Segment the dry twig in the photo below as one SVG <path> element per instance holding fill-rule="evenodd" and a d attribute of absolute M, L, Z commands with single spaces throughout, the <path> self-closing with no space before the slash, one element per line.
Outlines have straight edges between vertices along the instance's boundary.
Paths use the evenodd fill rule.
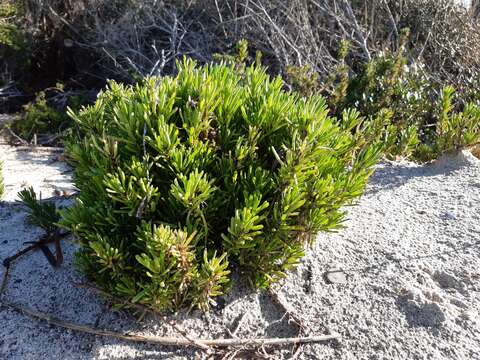
<path fill-rule="evenodd" d="M 122 305 L 137 309 L 143 313 L 150 313 L 164 322 L 168 324 L 175 330 L 194 345 L 205 350 L 208 350 L 208 346 L 205 346 L 189 336 L 185 331 L 177 326 L 174 321 L 170 320 L 166 316 L 147 307 L 141 304 L 133 303 L 127 300 L 119 299 L 108 293 L 94 286 L 87 284 L 75 284 L 75 286 L 88 289 L 97 293 L 113 301 Z"/>
<path fill-rule="evenodd" d="M 9 260 L 5 262 L 5 270 L 2 282 L 0 286 L 0 305 L 10 308 L 32 318 L 38 319 L 46 321 L 50 324 L 67 329 L 100 336 L 106 336 L 129 341 L 150 343 L 160 345 L 168 346 L 197 347 L 207 351 L 210 347 L 231 348 L 263 348 L 267 346 L 280 346 L 310 343 L 315 343 L 328 341 L 339 338 L 339 334 L 334 334 L 318 336 L 283 338 L 261 338 L 239 339 L 193 339 L 185 335 L 181 338 L 171 337 L 158 337 L 128 334 L 124 334 L 108 330 L 97 329 L 87 325 L 78 324 L 60 319 L 51 314 L 43 312 L 18 304 L 8 301 L 2 298 L 4 292 L 8 281 L 9 271 L 13 260 L 17 259 L 28 252 L 24 250 L 19 253 Z M 128 305 L 144 311 L 152 311 L 139 304 L 128 303 Z M 78 286 L 87 287 L 106 296 L 113 297 L 99 289 L 83 285 Z M 160 316 L 171 324 L 163 315 L 153 312 L 155 315 Z M 175 325 L 175 330 L 185 333 Z"/>
<path fill-rule="evenodd" d="M 189 340 L 184 338 L 166 337 L 157 337 L 141 335 L 125 334 L 107 330 L 96 329 L 89 326 L 62 320 L 50 314 L 42 312 L 4 300 L 0 300 L 2 305 L 34 318 L 47 321 L 49 324 L 72 330 L 95 335 L 111 337 L 129 341 L 149 343 L 166 346 L 180 346 L 185 347 L 201 345 L 203 347 L 250 347 L 279 346 L 308 343 L 315 343 L 328 341 L 339 338 L 338 334 L 305 337 L 287 338 L 262 338 L 240 339 L 196 339 L 194 344 Z"/>

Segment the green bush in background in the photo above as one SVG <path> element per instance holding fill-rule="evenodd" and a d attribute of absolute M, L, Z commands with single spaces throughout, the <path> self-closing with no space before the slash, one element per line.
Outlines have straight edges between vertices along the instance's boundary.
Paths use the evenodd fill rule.
<path fill-rule="evenodd" d="M 317 232 L 338 229 L 343 219 L 342 205 L 350 204 L 362 193 L 379 153 L 379 145 L 358 146 L 352 132 L 344 130 L 329 115 L 325 100 L 317 95 L 307 99 L 284 90 L 281 78 L 271 79 L 259 65 L 240 68 L 224 64 L 199 67 L 189 60 L 179 65 L 177 77 L 148 78 L 134 87 L 128 87 L 113 82 L 100 94 L 96 103 L 73 115 L 80 132 L 66 147 L 75 171 L 75 184 L 81 192 L 73 207 L 64 211 L 62 225 L 72 231 L 81 242 L 77 263 L 89 279 L 116 296 L 146 305 L 158 311 L 193 305 L 206 310 L 214 297 L 227 290 L 231 271 L 239 271 L 253 286 L 263 288 L 283 277 L 303 256 L 304 248 L 314 240 Z M 350 120 L 354 125 L 358 120 L 352 112 Z"/>
<path fill-rule="evenodd" d="M 23 8 L 19 3 L 10 1 L 3 0 L 0 4 L 0 59 L 2 59 L 1 65 L 0 82 L 0 86 L 7 86 L 14 74 L 20 77 L 20 73 L 25 72 L 29 65 L 29 55 L 31 51 L 29 37 L 18 23 L 17 18 L 22 16 L 23 12 Z"/>
<path fill-rule="evenodd" d="M 31 141 L 35 135 L 51 134 L 60 132 L 62 127 L 65 127 L 71 120 L 65 112 L 59 111 L 49 105 L 47 101 L 45 92 L 44 91 L 37 93 L 35 100 L 23 106 L 24 110 L 21 119 L 20 119 L 12 124 L 12 128 L 19 136 L 28 141 Z"/>
<path fill-rule="evenodd" d="M 73 130 L 74 122 L 67 114 L 67 107 L 78 111 L 83 103 L 87 102 L 85 97 L 81 93 L 75 94 L 65 94 L 62 83 L 57 83 L 56 86 L 44 90 L 37 93 L 34 100 L 28 103 L 23 106 L 23 111 L 17 120 L 10 125 L 12 130 L 23 139 L 31 143 L 37 140 L 39 145 L 54 145 L 61 144 L 64 138 L 69 136 Z M 56 97 L 60 99 L 59 104 L 54 101 Z"/>
<path fill-rule="evenodd" d="M 444 153 L 460 149 L 477 143 L 480 139 L 480 108 L 477 102 L 469 101 L 465 96 L 456 99 L 454 88 L 450 86 L 440 87 L 423 77 L 421 69 L 416 65 L 407 65 L 407 60 L 401 51 L 395 54 L 385 54 L 371 60 L 358 75 L 350 77 L 339 75 L 340 81 L 334 88 L 331 105 L 340 114 L 352 108 L 357 109 L 363 118 L 359 139 L 366 138 L 384 142 L 384 155 L 389 158 L 404 157 L 423 162 L 432 160 Z"/>
<path fill-rule="evenodd" d="M 473 94 L 460 94 L 457 98 L 455 90 L 452 86 L 440 86 L 426 76 L 421 64 L 408 64 L 404 43 L 408 37 L 408 31 L 404 31 L 400 47 L 396 52 L 386 52 L 377 55 L 358 69 L 352 69 L 346 65 L 345 59 L 348 55 L 349 42 L 341 42 L 339 49 L 339 63 L 333 73 L 326 79 L 321 80 L 307 67 L 290 67 L 286 73 L 286 79 L 294 88 L 306 96 L 317 93 L 323 94 L 326 98 L 333 114 L 339 118 L 341 127 L 350 127 L 357 135 L 357 144 L 374 141 L 382 142 L 384 155 L 388 158 L 404 157 L 423 162 L 433 160 L 443 153 L 474 145 L 480 141 L 480 110 L 478 98 Z M 350 121 L 352 110 L 360 120 L 358 126 L 352 127 Z"/>

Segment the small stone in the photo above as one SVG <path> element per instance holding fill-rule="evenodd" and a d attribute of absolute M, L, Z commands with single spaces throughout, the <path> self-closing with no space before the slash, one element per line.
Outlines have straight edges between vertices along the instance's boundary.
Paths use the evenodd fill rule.
<path fill-rule="evenodd" d="M 347 278 L 345 272 L 342 271 L 344 270 L 338 269 L 331 269 L 325 273 L 325 278 L 328 283 L 335 284 L 343 284 L 347 283 Z"/>
<path fill-rule="evenodd" d="M 426 279 L 423 275 L 419 274 L 417 274 L 416 278 L 418 283 L 420 284 L 424 284 L 426 283 Z"/>
<path fill-rule="evenodd" d="M 445 212 L 441 214 L 440 217 L 443 220 L 447 220 L 445 221 L 452 220 L 456 220 L 457 218 L 453 213 L 449 212 Z"/>

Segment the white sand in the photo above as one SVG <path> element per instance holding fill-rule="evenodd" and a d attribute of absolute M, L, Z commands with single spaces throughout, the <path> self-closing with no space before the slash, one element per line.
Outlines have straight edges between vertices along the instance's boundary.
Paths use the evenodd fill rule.
<path fill-rule="evenodd" d="M 342 341 L 324 344 L 304 346 L 298 355 L 302 359 L 480 359 L 480 161 L 465 153 L 460 156 L 446 158 L 434 165 L 420 166 L 410 163 L 380 164 L 359 206 L 350 208 L 346 229 L 336 234 L 320 234 L 314 248 L 309 250 L 301 266 L 286 279 L 279 293 L 281 298 L 308 327 L 310 334 L 321 334 L 333 331 L 342 334 Z M 75 245 L 65 243 L 65 265 L 60 270 L 53 270 L 40 252 L 34 253 L 15 262 L 5 298 L 68 320 L 115 330 L 154 335 L 176 335 L 168 326 L 152 319 L 138 323 L 130 315 L 108 311 L 102 301 L 94 293 L 74 287 L 73 283 L 83 279 L 73 271 L 72 260 Z M 2 307 L 0 311 L 0 359 L 187 359 L 205 356 L 194 351 L 124 342 L 67 331 L 27 317 Z M 32 185 L 46 197 L 71 189 L 66 166 L 58 161 L 58 154 L 32 153 L 0 145 L 0 155 L 5 161 L 6 197 L 0 207 L 0 259 L 14 254 L 25 241 L 35 240 L 40 231 L 25 223 L 25 215 L 21 206 L 15 204 L 16 192 L 23 186 Z M 193 336 L 214 338 L 230 336 L 227 329 L 233 330 L 242 315 L 246 314 L 237 335 L 241 337 L 268 336 L 291 336 L 296 334 L 295 328 L 282 319 L 282 312 L 267 295 L 252 292 L 239 285 L 225 299 L 224 307 L 207 313 L 179 314 L 172 317 Z M 329 268 L 342 268 L 347 276 L 347 284 L 327 284 L 323 276 Z M 274 359 L 291 357 L 290 348 L 282 350 L 267 350 Z"/>

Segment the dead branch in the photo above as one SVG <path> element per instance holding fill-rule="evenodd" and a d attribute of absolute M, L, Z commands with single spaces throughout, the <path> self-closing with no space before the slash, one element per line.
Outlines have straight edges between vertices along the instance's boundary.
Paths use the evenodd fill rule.
<path fill-rule="evenodd" d="M 149 308 L 141 304 L 133 303 L 127 300 L 123 299 L 119 299 L 112 295 L 94 286 L 87 284 L 75 284 L 75 286 L 88 289 L 100 295 L 110 299 L 115 302 L 138 310 L 144 313 L 149 313 L 158 318 L 162 321 L 168 324 L 186 339 L 196 346 L 205 350 L 209 347 L 205 346 L 189 336 L 185 331 L 177 326 L 175 322 L 169 319 L 164 315 Z"/>
<path fill-rule="evenodd" d="M 175 346 L 188 347 L 198 344 L 209 347 L 252 347 L 275 346 L 281 346 L 305 343 L 316 343 L 328 341 L 339 338 L 338 334 L 305 337 L 289 338 L 262 338 L 240 339 L 196 339 L 194 344 L 189 340 L 184 338 L 166 337 L 158 337 L 142 335 L 122 334 L 122 333 L 106 330 L 96 329 L 89 326 L 62 320 L 50 314 L 38 311 L 9 301 L 1 300 L 2 305 L 10 308 L 30 317 L 43 320 L 50 324 L 67 329 L 99 336 L 111 337 L 128 341 L 141 342 L 167 346 Z"/>
<path fill-rule="evenodd" d="M 298 66 L 307 65 L 322 76 L 328 76 L 337 64 L 336 56 L 339 40 L 348 39 L 352 44 L 347 61 L 354 68 L 371 59 L 375 53 L 386 50 L 396 50 L 401 27 L 411 29 L 411 58 L 423 63 L 435 81 L 451 81 L 455 85 L 476 77 L 480 72 L 480 25 L 474 11 L 466 9 L 452 0 L 367 0 L 363 1 L 331 0 L 192 0 L 186 1 L 164 0 L 133 0 L 120 7 L 116 2 L 89 0 L 67 1 L 53 0 L 27 0 L 25 30 L 53 35 L 57 32 L 67 33 L 79 51 L 94 55 L 95 65 L 102 69 L 93 74 L 88 67 L 83 70 L 85 74 L 103 79 L 112 78 L 133 82 L 144 76 L 175 72 L 175 60 L 185 55 L 206 62 L 211 61 L 214 53 L 230 52 L 234 43 L 243 38 L 249 40 L 252 49 L 263 51 L 266 64 L 274 70 L 282 72 L 290 65 Z"/>
<path fill-rule="evenodd" d="M 175 325 L 175 329 L 185 335 L 181 338 L 169 337 L 158 337 L 128 334 L 124 334 L 108 330 L 97 329 L 90 326 L 67 321 L 58 318 L 51 314 L 43 312 L 18 304 L 2 299 L 2 295 L 6 289 L 11 264 L 13 260 L 17 259 L 28 252 L 24 250 L 17 254 L 4 264 L 5 270 L 0 289 L 0 305 L 7 307 L 35 319 L 43 320 L 50 324 L 67 329 L 99 336 L 111 337 L 128 341 L 141 342 L 167 346 L 196 347 L 206 350 L 210 347 L 237 348 L 246 348 L 250 347 L 259 348 L 263 348 L 269 346 L 280 346 L 310 343 L 318 343 L 337 339 L 341 336 L 338 334 L 304 337 L 282 338 L 261 338 L 239 339 L 194 339 L 189 337 Z M 164 316 L 140 304 L 134 304 L 129 301 L 128 305 L 141 310 L 151 312 L 165 319 Z M 106 296 L 112 297 L 111 295 L 101 290 L 81 283 L 79 286 L 89 288 Z M 167 320 L 170 325 L 172 323 Z"/>
<path fill-rule="evenodd" d="M 346 13 L 348 17 L 355 32 L 357 38 L 357 42 L 363 51 L 368 62 L 371 58 L 371 57 L 367 42 L 367 38 L 364 34 L 358 23 L 357 18 L 352 8 L 350 1 L 346 0 L 342 0 Z"/>
<path fill-rule="evenodd" d="M 53 232 L 55 233 L 50 234 L 46 234 L 36 241 L 29 242 L 30 245 L 13 255 L 4 259 L 3 264 L 7 269 L 12 262 L 29 252 L 40 249 L 52 267 L 56 267 L 60 266 L 63 262 L 63 256 L 60 244 L 60 240 L 67 236 L 70 233 L 61 233 L 58 231 Z M 51 252 L 47 245 L 54 242 L 56 251 L 55 255 Z"/>

